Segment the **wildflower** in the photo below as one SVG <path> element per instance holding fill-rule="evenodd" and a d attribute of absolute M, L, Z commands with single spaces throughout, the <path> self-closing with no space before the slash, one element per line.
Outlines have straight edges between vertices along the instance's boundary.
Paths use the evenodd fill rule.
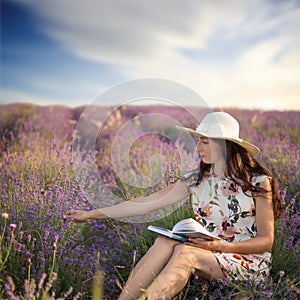
<path fill-rule="evenodd" d="M 273 295 L 273 291 L 269 291 L 267 294 L 267 298 L 270 298 L 271 299 Z"/>
<path fill-rule="evenodd" d="M 38 286 L 39 289 L 42 289 L 46 278 L 47 277 L 46 273 L 43 273 L 39 281 Z"/>
<path fill-rule="evenodd" d="M 55 240 L 53 243 L 53 250 L 56 251 L 58 247 L 57 245 L 58 241 L 58 238 L 60 237 L 57 236 L 56 235 Z"/>
<path fill-rule="evenodd" d="M 19 243 L 18 242 L 18 247 L 16 251 L 18 252 L 22 252 L 24 248 L 25 250 L 26 246 L 23 244 Z"/>
<path fill-rule="evenodd" d="M 285 199 L 287 194 L 287 189 L 284 189 L 279 191 L 281 200 L 284 204 L 285 203 Z"/>
<path fill-rule="evenodd" d="M 8 213 L 2 213 L 2 216 L 4 220 L 7 220 L 9 217 Z"/>
<path fill-rule="evenodd" d="M 30 243 L 32 237 L 29 233 L 27 236 L 27 242 Z"/>
<path fill-rule="evenodd" d="M 283 277 L 285 273 L 284 271 L 280 271 L 279 274 L 280 277 Z"/>
<path fill-rule="evenodd" d="M 20 231 L 19 234 L 19 239 L 22 240 L 24 235 L 24 231 Z"/>
<path fill-rule="evenodd" d="M 8 282 L 6 283 L 5 284 L 5 288 L 6 292 L 10 298 L 11 299 L 16 299 L 15 295 L 14 294 L 15 289 L 15 285 L 13 280 L 11 276 L 8 276 L 7 278 Z"/>
<path fill-rule="evenodd" d="M 293 250 L 294 246 L 294 237 L 292 236 L 288 238 L 285 245 L 285 249 L 289 250 Z"/>
<path fill-rule="evenodd" d="M 54 251 L 57 250 L 57 244 L 56 240 L 53 244 L 53 249 Z"/>
<path fill-rule="evenodd" d="M 12 230 L 16 229 L 17 225 L 12 223 L 12 224 L 9 225 L 9 228 Z"/>

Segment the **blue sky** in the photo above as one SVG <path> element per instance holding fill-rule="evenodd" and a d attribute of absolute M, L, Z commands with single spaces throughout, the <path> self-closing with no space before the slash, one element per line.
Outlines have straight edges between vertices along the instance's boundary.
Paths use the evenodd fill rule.
<path fill-rule="evenodd" d="M 152 77 L 171 80 L 187 86 L 200 95 L 212 107 L 221 106 L 228 107 L 274 109 L 300 109 L 300 37 L 298 31 L 300 27 L 300 2 L 296 0 L 287 1 L 255 0 L 212 0 L 208 1 L 190 0 L 151 0 L 89 0 L 85 1 L 69 0 L 1 0 L 1 103 L 30 102 L 42 105 L 59 104 L 74 106 L 91 103 L 97 96 L 120 83 L 136 79 Z M 194 105 L 198 104 L 187 100 L 186 105 Z"/>

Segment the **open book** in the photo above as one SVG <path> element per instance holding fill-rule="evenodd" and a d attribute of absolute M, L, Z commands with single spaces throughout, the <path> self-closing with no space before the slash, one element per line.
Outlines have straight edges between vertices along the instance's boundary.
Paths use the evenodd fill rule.
<path fill-rule="evenodd" d="M 184 219 L 175 224 L 175 225 L 172 230 L 169 230 L 161 227 L 149 225 L 147 229 L 149 230 L 157 233 L 171 238 L 182 242 L 186 242 L 187 241 L 189 237 L 197 238 L 207 240 L 219 240 L 220 238 L 213 235 L 208 231 L 199 223 L 195 220 L 191 218 L 187 218 L 189 219 Z"/>

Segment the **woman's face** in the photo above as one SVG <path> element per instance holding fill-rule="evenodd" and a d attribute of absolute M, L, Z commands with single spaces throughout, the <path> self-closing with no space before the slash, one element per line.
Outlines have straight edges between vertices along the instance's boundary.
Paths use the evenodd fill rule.
<path fill-rule="evenodd" d="M 224 143 L 220 142 L 215 141 L 217 140 L 206 138 L 208 137 L 199 136 L 198 139 L 197 150 L 200 155 L 203 162 L 207 164 L 219 164 L 217 163 L 223 164 L 225 159 L 223 153 L 222 149 L 222 145 L 225 145 L 225 141 Z"/>

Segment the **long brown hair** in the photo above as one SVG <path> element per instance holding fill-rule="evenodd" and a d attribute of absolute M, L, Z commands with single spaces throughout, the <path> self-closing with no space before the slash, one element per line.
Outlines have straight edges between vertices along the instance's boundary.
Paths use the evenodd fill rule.
<path fill-rule="evenodd" d="M 284 207 L 284 205 L 280 197 L 277 180 L 273 176 L 270 170 L 261 162 L 255 157 L 250 154 L 244 148 L 237 144 L 231 141 L 226 140 L 226 146 L 224 150 L 224 155 L 226 158 L 226 167 L 224 175 L 232 180 L 239 185 L 243 182 L 243 191 L 249 191 L 252 193 L 263 193 L 270 192 L 265 189 L 261 187 L 253 185 L 252 178 L 259 175 L 265 175 L 271 178 L 270 182 L 272 190 L 273 206 L 274 218 L 278 219 L 280 216 Z M 200 170 L 198 179 L 196 183 L 200 183 L 204 175 L 211 170 L 211 164 L 205 164 L 202 160 L 200 163 Z M 217 142 L 224 143 L 224 141 L 215 139 L 213 140 Z M 247 195 L 247 192 L 244 193 Z"/>

